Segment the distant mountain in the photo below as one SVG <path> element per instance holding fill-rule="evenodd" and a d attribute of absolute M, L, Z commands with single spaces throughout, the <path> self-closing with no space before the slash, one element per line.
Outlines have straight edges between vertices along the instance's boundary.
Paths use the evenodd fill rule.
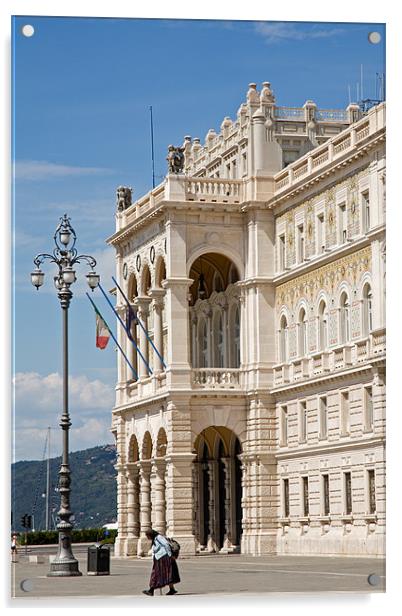
<path fill-rule="evenodd" d="M 103 445 L 80 451 L 69 453 L 69 460 L 71 475 L 71 488 L 70 507 L 75 517 L 74 524 L 75 529 L 98 527 L 117 520 L 117 496 L 116 473 L 114 466 L 116 462 L 116 449 L 114 445 Z M 43 461 L 22 461 L 12 464 L 11 474 L 12 500 L 12 529 L 18 531 L 24 530 L 21 524 L 21 517 L 25 514 L 33 515 L 34 530 L 45 530 L 47 460 Z M 54 529 L 57 522 L 57 513 L 60 507 L 60 497 L 57 489 L 58 483 L 58 475 L 61 463 L 61 457 L 50 459 L 49 522 L 49 528 Z"/>

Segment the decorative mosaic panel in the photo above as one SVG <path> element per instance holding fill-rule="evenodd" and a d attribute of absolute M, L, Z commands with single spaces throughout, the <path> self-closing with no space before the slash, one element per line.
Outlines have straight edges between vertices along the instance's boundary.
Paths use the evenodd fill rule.
<path fill-rule="evenodd" d="M 276 294 L 276 305 L 278 312 L 282 305 L 285 305 L 293 312 L 298 301 L 304 298 L 309 304 L 315 303 L 318 293 L 323 289 L 331 298 L 342 280 L 348 282 L 351 288 L 355 287 L 364 273 L 371 271 L 371 247 L 368 246 L 352 254 L 291 280 L 277 287 Z"/>
<path fill-rule="evenodd" d="M 306 256 L 309 257 L 315 254 L 315 225 L 314 208 L 311 200 L 306 205 L 305 227 L 306 225 L 305 236 L 305 246 Z"/>

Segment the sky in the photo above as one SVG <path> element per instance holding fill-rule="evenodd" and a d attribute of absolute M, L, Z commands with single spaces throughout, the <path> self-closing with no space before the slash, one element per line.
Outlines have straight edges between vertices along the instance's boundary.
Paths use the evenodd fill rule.
<path fill-rule="evenodd" d="M 12 314 L 14 401 L 12 461 L 42 458 L 48 425 L 52 430 L 52 456 L 60 455 L 61 373 L 61 308 L 52 281 L 54 265 L 45 265 L 45 285 L 38 291 L 31 286 L 30 275 L 36 253 L 53 251 L 53 234 L 61 216 L 67 213 L 77 234 L 77 251 L 96 257 L 104 288 L 111 288 L 114 265 L 114 251 L 106 245 L 106 238 L 115 231 L 115 190 L 120 184 L 132 186 L 135 200 L 152 188 L 152 179 L 149 106 L 153 107 L 156 184 L 162 181 L 167 170 L 166 157 L 168 144 L 181 145 L 186 134 L 203 141 L 210 127 L 218 131 L 225 115 L 234 118 L 241 103 L 245 101 L 249 82 L 270 81 L 279 105 L 300 107 L 310 98 L 322 109 L 346 108 L 350 96 L 355 102 L 363 64 L 363 98 L 376 97 L 376 74 L 385 72 L 385 28 L 380 24 L 315 23 L 197 20 L 48 17 L 16 17 L 13 22 L 12 61 L 13 116 L 12 129 L 13 170 L 13 252 L 12 263 L 13 307 Z M 85 266 L 77 266 L 78 282 L 71 287 L 74 295 L 70 308 L 70 449 L 74 451 L 114 441 L 110 428 L 116 377 L 116 352 L 112 343 L 103 352 L 95 348 L 95 316 L 84 292 Z M 98 291 L 92 295 L 108 322 L 113 323 L 112 312 Z M 383 35 L 380 44 L 369 44 L 368 33 L 374 31 Z M 24 37 L 21 26 L 31 24 L 35 31 L 33 37 Z"/>

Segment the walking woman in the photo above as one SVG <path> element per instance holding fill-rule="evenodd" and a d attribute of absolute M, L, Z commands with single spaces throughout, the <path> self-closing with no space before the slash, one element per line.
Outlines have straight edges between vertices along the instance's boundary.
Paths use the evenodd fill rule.
<path fill-rule="evenodd" d="M 169 591 L 165 594 L 172 595 L 177 593 L 173 585 L 180 582 L 180 579 L 176 559 L 172 557 L 172 552 L 169 544 L 165 537 L 152 529 L 146 532 L 146 536 L 152 543 L 153 564 L 150 578 L 149 589 L 142 592 L 150 596 L 154 596 L 154 590 L 169 585 Z"/>

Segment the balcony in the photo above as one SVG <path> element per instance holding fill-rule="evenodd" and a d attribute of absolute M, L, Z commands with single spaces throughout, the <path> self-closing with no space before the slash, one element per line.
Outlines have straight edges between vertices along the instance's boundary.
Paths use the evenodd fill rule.
<path fill-rule="evenodd" d="M 360 365 L 364 362 L 369 362 L 385 355 L 386 345 L 386 333 L 384 328 L 371 331 L 370 335 L 353 343 L 348 343 L 344 345 L 335 347 L 322 352 L 317 352 L 307 357 L 299 358 L 288 363 L 278 364 L 273 368 L 273 383 L 274 387 L 299 382 L 305 379 L 332 374 Z"/>

